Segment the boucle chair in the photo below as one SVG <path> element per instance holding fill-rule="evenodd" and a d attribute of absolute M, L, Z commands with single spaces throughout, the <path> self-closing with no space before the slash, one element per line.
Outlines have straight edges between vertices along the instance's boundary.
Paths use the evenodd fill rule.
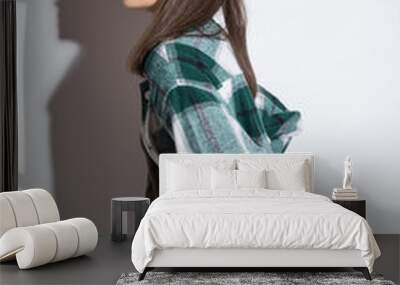
<path fill-rule="evenodd" d="M 90 220 L 83 218 L 77 218 L 61 221 L 56 203 L 51 195 L 46 191 L 42 189 L 29 189 L 31 190 L 8 192 L 0 193 L 0 262 L 16 259 L 20 269 L 26 269 L 83 255 L 95 249 L 98 239 L 98 233 L 95 225 Z"/>

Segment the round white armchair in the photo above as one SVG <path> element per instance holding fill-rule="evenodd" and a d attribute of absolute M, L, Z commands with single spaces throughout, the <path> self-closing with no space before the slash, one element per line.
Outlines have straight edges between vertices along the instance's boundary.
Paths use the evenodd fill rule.
<path fill-rule="evenodd" d="M 26 269 L 83 255 L 95 249 L 98 239 L 98 233 L 95 225 L 89 220 L 85 218 L 77 218 L 61 221 L 56 203 L 50 194 L 46 191 L 42 189 L 30 189 L 30 190 L 0 193 L 0 261 L 7 261 L 16 258 L 18 265 L 20 269 Z"/>

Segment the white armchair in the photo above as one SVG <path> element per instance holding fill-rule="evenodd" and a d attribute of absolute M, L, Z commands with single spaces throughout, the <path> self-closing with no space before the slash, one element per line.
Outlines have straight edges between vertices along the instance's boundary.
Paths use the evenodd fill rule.
<path fill-rule="evenodd" d="M 30 189 L 30 190 L 0 193 L 0 262 L 16 259 L 20 269 L 26 269 L 83 255 L 95 249 L 98 239 L 98 233 L 95 225 L 90 220 L 83 218 L 77 218 L 61 221 L 56 203 L 50 194 L 46 191 L 42 189 Z"/>

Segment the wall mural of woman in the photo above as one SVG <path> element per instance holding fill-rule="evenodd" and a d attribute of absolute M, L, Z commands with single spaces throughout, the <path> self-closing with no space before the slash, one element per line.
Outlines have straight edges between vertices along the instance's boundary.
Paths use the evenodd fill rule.
<path fill-rule="evenodd" d="M 290 111 L 274 96 L 258 84 L 249 58 L 246 40 L 246 14 L 243 0 L 204 0 L 200 1 L 186 0 L 125 0 L 125 4 L 130 7 L 145 7 L 150 9 L 153 14 L 153 19 L 136 48 L 132 52 L 130 59 L 130 67 L 133 72 L 143 76 L 146 80 L 141 84 L 142 100 L 142 135 L 141 139 L 148 163 L 148 175 L 146 196 L 155 199 L 158 195 L 158 154 L 166 153 L 283 153 L 297 130 L 300 117 L 299 111 Z"/>

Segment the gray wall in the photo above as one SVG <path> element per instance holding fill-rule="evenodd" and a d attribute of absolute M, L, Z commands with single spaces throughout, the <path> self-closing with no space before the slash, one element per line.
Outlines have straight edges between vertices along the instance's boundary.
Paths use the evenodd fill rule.
<path fill-rule="evenodd" d="M 138 38 L 149 18 L 146 13 L 125 9 L 119 0 L 17 0 L 19 48 L 18 56 L 20 119 L 20 188 L 44 187 L 54 194 L 59 204 L 62 217 L 86 216 L 94 220 L 103 233 L 109 230 L 109 201 L 112 196 L 143 195 L 146 170 L 143 155 L 139 143 L 139 99 L 137 91 L 137 80 L 126 71 L 126 58 L 129 50 Z M 289 151 L 311 151 L 317 154 L 317 192 L 330 196 L 331 189 L 341 184 L 344 157 L 348 154 L 353 155 L 355 185 L 367 200 L 367 216 L 375 233 L 400 233 L 400 192 L 397 185 L 400 137 L 398 112 L 400 88 L 400 48 L 399 1 L 361 0 L 350 1 L 290 0 L 248 0 L 250 18 L 250 51 L 259 81 L 291 107 L 303 112 L 303 133 L 293 141 Z"/>
<path fill-rule="evenodd" d="M 121 1 L 99 0 L 94 1 L 66 0 L 18 0 L 17 5 L 19 38 L 18 43 L 20 130 L 20 188 L 42 187 L 52 192 L 58 203 L 62 218 L 82 216 L 92 219 L 102 232 L 108 232 L 110 221 L 110 198 L 117 196 L 132 196 L 144 194 L 145 161 L 139 144 L 140 112 L 136 80 L 127 70 L 127 54 L 137 39 L 145 25 L 148 15 L 134 11 L 125 9 Z"/>

